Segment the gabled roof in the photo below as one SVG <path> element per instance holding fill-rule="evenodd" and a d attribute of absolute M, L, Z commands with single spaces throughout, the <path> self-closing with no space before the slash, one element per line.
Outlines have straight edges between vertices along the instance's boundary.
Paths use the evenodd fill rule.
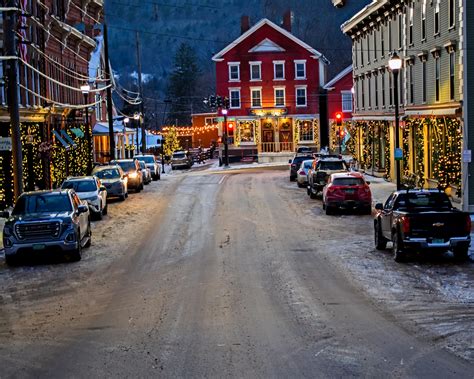
<path fill-rule="evenodd" d="M 329 89 L 333 88 L 334 85 L 345 76 L 351 72 L 352 72 L 353 69 L 352 64 L 342 71 L 326 84 L 325 83 L 324 89 L 330 90 Z"/>
<path fill-rule="evenodd" d="M 267 25 L 274 29 L 305 49 L 314 54 L 315 58 L 319 59 L 326 64 L 329 64 L 329 62 L 325 56 L 321 53 L 307 44 L 296 37 L 288 31 L 265 18 L 264 18 L 243 34 L 212 57 L 212 61 L 221 61 L 224 55 L 259 29 L 263 26 Z"/>
<path fill-rule="evenodd" d="M 285 49 L 275 43 L 268 38 L 266 38 L 249 50 L 250 53 L 257 52 L 283 52 L 286 50 Z"/>

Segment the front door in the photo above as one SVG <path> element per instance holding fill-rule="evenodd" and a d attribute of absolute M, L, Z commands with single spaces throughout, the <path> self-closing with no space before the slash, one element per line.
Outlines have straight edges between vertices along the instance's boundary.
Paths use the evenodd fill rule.
<path fill-rule="evenodd" d="M 275 138 L 274 125 L 273 120 L 269 119 L 266 119 L 262 121 L 262 152 L 275 152 Z"/>

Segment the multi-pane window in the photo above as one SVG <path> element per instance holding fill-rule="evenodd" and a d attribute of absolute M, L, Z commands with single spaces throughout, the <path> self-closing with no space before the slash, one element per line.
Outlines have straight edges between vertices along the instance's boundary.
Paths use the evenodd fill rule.
<path fill-rule="evenodd" d="M 382 107 L 385 107 L 386 103 L 386 89 L 385 76 L 385 72 L 382 72 L 381 79 L 381 89 Z"/>
<path fill-rule="evenodd" d="M 354 46 L 354 58 L 355 66 L 357 69 L 358 65 L 358 42 L 356 41 L 353 46 Z"/>
<path fill-rule="evenodd" d="M 364 82 L 364 78 L 361 78 L 360 86 L 361 88 L 361 108 L 364 109 L 365 107 L 365 93 Z"/>
<path fill-rule="evenodd" d="M 435 100 L 438 102 L 440 99 L 440 58 L 438 57 L 436 58 L 435 59 Z"/>
<path fill-rule="evenodd" d="M 409 102 L 413 104 L 414 102 L 414 75 L 413 77 L 414 65 L 412 64 L 410 64 L 408 69 L 409 71 L 408 76 L 409 74 Z"/>
<path fill-rule="evenodd" d="M 299 130 L 299 141 L 313 141 L 314 139 L 314 135 L 313 124 L 311 120 L 298 120 L 297 123 Z"/>
<path fill-rule="evenodd" d="M 385 30 L 384 31 L 384 27 L 382 24 L 381 28 L 380 39 L 381 52 L 381 56 L 383 57 L 385 53 L 385 38 L 384 34 Z"/>
<path fill-rule="evenodd" d="M 369 75 L 367 78 L 368 97 L 368 108 L 371 109 L 372 101 L 371 84 L 371 78 Z"/>
<path fill-rule="evenodd" d="M 295 61 L 295 79 L 306 79 L 306 61 L 304 60 L 298 60 L 300 61 Z"/>
<path fill-rule="evenodd" d="M 392 50 L 392 21 L 390 18 L 388 21 L 388 49 L 390 53 Z"/>
<path fill-rule="evenodd" d="M 299 107 L 307 106 L 307 91 L 306 87 L 296 87 L 296 106 Z"/>
<path fill-rule="evenodd" d="M 275 88 L 274 91 L 274 102 L 276 107 L 280 107 L 285 106 L 285 88 Z"/>
<path fill-rule="evenodd" d="M 257 81 L 257 80 L 261 80 L 261 62 L 250 62 L 250 80 Z"/>
<path fill-rule="evenodd" d="M 342 103 L 342 112 L 352 112 L 353 110 L 353 103 L 352 92 L 350 91 L 341 91 Z"/>
<path fill-rule="evenodd" d="M 364 54 L 363 49 L 364 51 L 363 46 L 363 40 L 360 41 L 361 46 L 360 50 L 361 66 L 364 66 Z"/>
<path fill-rule="evenodd" d="M 251 91 L 251 105 L 253 108 L 257 108 L 262 106 L 262 97 L 261 88 L 252 88 Z"/>
<path fill-rule="evenodd" d="M 435 35 L 439 34 L 440 30 L 439 29 L 440 15 L 439 17 L 440 7 L 440 0 L 435 0 L 434 19 L 434 33 Z"/>
<path fill-rule="evenodd" d="M 421 12 L 421 37 L 422 41 L 426 40 L 426 1 L 428 0 L 423 0 Z"/>
<path fill-rule="evenodd" d="M 277 80 L 284 80 L 285 78 L 285 68 L 284 61 L 275 61 L 273 62 L 274 66 L 274 79 Z"/>
<path fill-rule="evenodd" d="M 403 17 L 402 13 L 399 13 L 398 16 L 398 48 L 400 49 L 402 48 L 403 38 Z"/>
<path fill-rule="evenodd" d="M 449 16 L 448 14 L 449 20 L 449 28 L 453 28 L 455 25 L 455 0 L 448 0 L 448 10 Z"/>
<path fill-rule="evenodd" d="M 240 79 L 240 64 L 238 63 L 229 63 L 229 81 L 239 81 Z"/>
<path fill-rule="evenodd" d="M 371 52 L 370 39 L 370 35 L 367 35 L 366 37 L 367 53 L 367 58 L 368 64 L 370 64 L 371 58 Z"/>
<path fill-rule="evenodd" d="M 389 81 L 389 106 L 392 106 L 394 102 L 393 99 L 393 82 L 392 75 L 388 75 Z"/>
<path fill-rule="evenodd" d="M 456 58 L 455 53 L 454 51 L 449 54 L 450 68 L 450 98 L 451 100 L 455 100 L 455 60 Z"/>
<path fill-rule="evenodd" d="M 377 60 L 377 55 L 378 57 L 377 50 L 377 30 L 374 30 L 373 35 L 373 39 L 374 55 L 374 60 Z"/>
<path fill-rule="evenodd" d="M 378 109 L 379 103 L 379 98 L 378 100 L 379 94 L 379 88 L 378 81 L 378 77 L 379 76 L 375 75 L 374 80 L 374 85 L 375 95 L 374 93 L 375 108 Z"/>
<path fill-rule="evenodd" d="M 230 108 L 240 108 L 241 106 L 240 93 L 240 89 L 230 89 L 229 92 L 230 104 Z"/>
<path fill-rule="evenodd" d="M 427 65 L 426 61 L 423 61 L 422 64 L 422 99 L 423 103 L 425 103 L 427 99 Z"/>
<path fill-rule="evenodd" d="M 413 37 L 414 29 L 413 31 L 414 25 L 414 4 L 412 4 L 409 9 L 409 37 L 408 35 L 409 41 L 409 45 L 413 45 Z"/>

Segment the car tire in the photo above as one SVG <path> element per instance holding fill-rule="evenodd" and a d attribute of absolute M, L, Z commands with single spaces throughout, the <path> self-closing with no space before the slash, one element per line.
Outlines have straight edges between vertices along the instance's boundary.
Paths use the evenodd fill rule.
<path fill-rule="evenodd" d="M 310 189 L 310 193 L 309 195 L 311 199 L 316 199 L 317 195 L 317 193 L 314 193 L 312 189 Z"/>
<path fill-rule="evenodd" d="M 125 201 L 126 197 L 127 197 L 126 194 L 123 194 L 119 196 L 119 200 L 121 201 Z"/>
<path fill-rule="evenodd" d="M 19 265 L 19 260 L 18 256 L 14 255 L 5 255 L 5 262 L 8 266 L 13 267 L 15 267 Z"/>
<path fill-rule="evenodd" d="M 94 214 L 94 219 L 99 221 L 102 220 L 103 216 L 103 210 L 100 211 L 95 213 Z"/>
<path fill-rule="evenodd" d="M 335 213 L 334 210 L 335 212 L 334 208 L 326 205 L 325 207 L 325 211 L 326 215 L 333 215 Z"/>
<path fill-rule="evenodd" d="M 401 245 L 400 237 L 399 233 L 394 232 L 392 236 L 392 250 L 393 258 L 396 262 L 400 263 L 405 261 L 406 259 L 406 254 Z"/>
<path fill-rule="evenodd" d="M 453 254 L 456 261 L 461 262 L 467 261 L 469 257 L 468 253 L 469 249 L 467 248 L 456 248 L 453 250 Z"/>
<path fill-rule="evenodd" d="M 297 182 L 297 186 L 300 188 L 304 188 L 304 185 L 299 182 Z"/>
<path fill-rule="evenodd" d="M 92 233 L 90 221 L 89 219 L 88 226 L 88 231 L 87 235 L 88 239 L 85 245 L 83 246 L 86 248 L 90 247 L 91 245 L 91 239 Z"/>
<path fill-rule="evenodd" d="M 102 213 L 102 215 L 107 215 L 108 211 L 108 203 L 105 204 L 107 205 L 103 208 Z"/>
<path fill-rule="evenodd" d="M 388 243 L 387 238 L 383 237 L 381 229 L 380 224 L 377 220 L 374 224 L 374 234 L 375 246 L 377 250 L 382 250 L 386 249 L 387 241 Z"/>
<path fill-rule="evenodd" d="M 82 258 L 82 247 L 80 237 L 80 230 L 78 230 L 77 241 L 78 239 L 78 247 L 76 250 L 69 254 L 69 256 L 70 260 L 76 262 L 81 260 Z"/>
<path fill-rule="evenodd" d="M 362 212 L 363 212 L 364 215 L 371 215 L 372 213 L 372 207 L 370 206 L 366 206 L 368 207 L 364 207 Z"/>
<path fill-rule="evenodd" d="M 307 195 L 310 196 L 311 192 L 310 188 L 311 187 L 307 186 Z"/>

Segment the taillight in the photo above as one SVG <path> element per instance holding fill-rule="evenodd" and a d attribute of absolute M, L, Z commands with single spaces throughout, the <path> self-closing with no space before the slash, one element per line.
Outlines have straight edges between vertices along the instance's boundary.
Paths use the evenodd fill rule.
<path fill-rule="evenodd" d="M 465 229 L 465 233 L 466 231 L 469 235 L 471 232 L 471 225 L 472 227 L 471 219 L 470 215 L 468 215 L 466 216 Z"/>
<path fill-rule="evenodd" d="M 403 233 L 405 233 L 406 234 L 410 232 L 410 220 L 408 216 L 404 216 L 402 217 L 401 218 L 401 224 Z"/>
<path fill-rule="evenodd" d="M 306 175 L 305 170 L 304 172 L 303 170 L 298 173 L 301 175 Z"/>

